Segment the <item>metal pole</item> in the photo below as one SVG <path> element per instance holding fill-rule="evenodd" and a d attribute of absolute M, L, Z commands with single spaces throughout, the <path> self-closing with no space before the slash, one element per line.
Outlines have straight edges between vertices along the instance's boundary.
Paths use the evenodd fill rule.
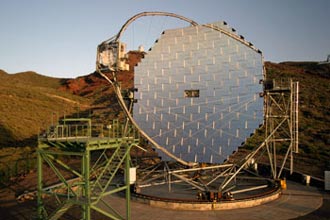
<path fill-rule="evenodd" d="M 168 172 L 168 176 L 169 186 L 168 185 L 169 189 L 168 187 L 169 192 L 171 192 L 171 174 L 172 173 Z"/>
<path fill-rule="evenodd" d="M 295 148 L 295 123 L 295 115 L 294 110 L 295 112 L 294 105 L 295 107 L 294 98 L 294 94 L 295 92 L 293 88 L 293 83 L 291 78 L 290 83 L 290 113 L 289 111 L 290 117 L 289 125 L 290 135 L 290 171 L 290 175 L 292 175 L 293 171 L 293 151 Z M 284 161 L 283 164 L 285 161 L 284 159 Z"/>
<path fill-rule="evenodd" d="M 126 180 L 125 179 L 126 185 L 126 219 L 129 220 L 131 219 L 131 212 L 130 201 L 131 197 L 130 186 L 130 156 L 129 149 L 130 149 L 127 143 L 125 143 L 125 146 L 124 146 L 128 152 L 127 152 L 125 160 L 125 164 Z"/>
<path fill-rule="evenodd" d="M 86 199 L 86 201 L 82 206 L 83 213 L 81 214 L 84 216 L 82 216 L 84 220 L 90 220 L 91 218 L 91 198 L 90 183 L 89 179 L 90 169 L 90 151 L 88 150 L 86 150 L 83 156 L 82 161 L 82 174 L 84 178 L 84 182 L 83 195 Z"/>
<path fill-rule="evenodd" d="M 39 148 L 37 151 L 37 186 L 37 210 L 38 218 L 39 220 L 43 219 L 43 209 L 42 192 L 42 158 L 41 153 Z"/>

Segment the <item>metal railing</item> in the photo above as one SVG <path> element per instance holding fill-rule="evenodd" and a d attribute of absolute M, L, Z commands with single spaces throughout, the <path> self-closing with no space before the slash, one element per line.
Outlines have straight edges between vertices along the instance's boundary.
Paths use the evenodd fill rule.
<path fill-rule="evenodd" d="M 139 132 L 132 126 L 125 126 L 124 123 L 120 123 L 119 120 L 113 120 L 111 124 L 106 125 L 102 124 L 92 124 L 91 119 L 83 118 L 74 118 L 70 119 L 63 119 L 59 124 L 51 126 L 46 132 L 39 136 L 40 139 L 62 139 L 85 138 L 114 138 L 131 137 L 135 139 L 139 138 Z"/>

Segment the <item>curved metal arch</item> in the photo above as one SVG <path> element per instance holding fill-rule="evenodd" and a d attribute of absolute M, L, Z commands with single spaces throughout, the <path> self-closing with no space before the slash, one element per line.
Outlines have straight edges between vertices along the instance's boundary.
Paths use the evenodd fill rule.
<path fill-rule="evenodd" d="M 187 162 L 176 156 L 171 153 L 154 141 L 149 135 L 145 133 L 135 121 L 134 119 L 127 108 L 122 96 L 121 93 L 119 84 L 116 81 L 116 76 L 115 78 L 114 76 L 114 80 L 110 80 L 106 75 L 101 72 L 97 64 L 97 72 L 111 84 L 114 88 L 118 101 L 127 117 L 135 127 L 139 130 L 140 134 L 156 147 L 156 148 L 160 150 L 167 155 L 180 163 L 186 166 L 190 166 L 190 167 L 195 165 L 195 163 L 193 163 Z M 98 54 L 99 52 L 99 47 L 104 44 L 111 42 L 118 42 L 123 33 L 131 23 L 138 19 L 138 18 L 146 16 L 167 16 L 177 18 L 181 20 L 185 21 L 189 23 L 193 26 L 197 26 L 199 24 L 198 23 L 194 21 L 183 16 L 178 15 L 173 13 L 163 12 L 158 12 L 154 11 L 156 12 L 144 12 L 137 14 L 126 21 L 126 22 L 122 27 L 118 33 L 118 34 L 103 42 L 98 46 Z M 115 72 L 114 75 L 115 76 Z"/>
<path fill-rule="evenodd" d="M 115 40 L 118 41 L 123 33 L 131 23 L 138 19 L 138 18 L 148 16 L 166 16 L 180 19 L 189 23 L 194 26 L 197 26 L 198 24 L 198 23 L 190 19 L 180 15 L 178 15 L 174 13 L 164 12 L 155 11 L 153 12 L 144 12 L 137 14 L 129 19 L 122 27 L 116 36 Z"/>
<path fill-rule="evenodd" d="M 138 129 L 141 135 L 145 138 L 157 148 L 170 157 L 180 163 L 186 166 L 194 166 L 196 163 L 189 162 L 185 161 L 169 152 L 168 150 L 161 146 L 156 142 L 145 132 L 144 132 L 136 122 L 129 111 L 122 97 L 120 87 L 115 77 L 116 73 L 114 71 L 114 81 L 111 80 L 97 68 L 97 72 L 104 78 L 114 87 L 115 93 L 120 104 L 129 121 Z M 141 17 L 148 16 L 167 16 L 177 18 L 184 21 L 189 22 L 192 26 L 196 26 L 200 25 L 196 22 L 183 16 L 178 15 L 173 13 L 163 12 L 159 12 L 155 11 L 153 12 L 144 12 L 137 14 L 129 19 L 122 27 L 118 33 L 118 34 L 103 42 L 98 46 L 98 50 L 101 45 L 111 42 L 118 42 L 123 33 L 131 23 Z M 203 26 L 220 32 L 227 35 L 232 38 L 244 44 L 255 51 L 261 54 L 262 60 L 263 63 L 263 57 L 261 51 L 254 47 L 253 45 L 241 38 L 239 36 L 214 25 L 201 25 Z M 265 70 L 263 68 L 263 74 L 265 74 Z"/>

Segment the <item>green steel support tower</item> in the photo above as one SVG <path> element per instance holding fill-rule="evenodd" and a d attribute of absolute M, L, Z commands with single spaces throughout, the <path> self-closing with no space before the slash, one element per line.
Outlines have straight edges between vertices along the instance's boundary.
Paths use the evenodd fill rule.
<path fill-rule="evenodd" d="M 74 215 L 80 214 L 82 219 L 87 220 L 91 219 L 91 212 L 97 212 L 112 219 L 130 219 L 130 149 L 138 144 L 139 140 L 139 135 L 135 130 L 119 124 L 118 121 L 114 121 L 112 125 L 92 125 L 91 119 L 85 118 L 81 118 L 71 119 L 64 119 L 58 124 L 52 127 L 40 138 L 37 151 L 38 159 L 38 219 L 70 219 Z M 126 213 L 120 213 L 113 208 L 108 202 L 112 195 L 121 191 L 126 191 Z M 121 170 L 124 170 L 125 180 L 123 176 Z M 48 179 L 52 175 L 52 182 Z M 57 178 L 54 184 L 54 175 Z"/>

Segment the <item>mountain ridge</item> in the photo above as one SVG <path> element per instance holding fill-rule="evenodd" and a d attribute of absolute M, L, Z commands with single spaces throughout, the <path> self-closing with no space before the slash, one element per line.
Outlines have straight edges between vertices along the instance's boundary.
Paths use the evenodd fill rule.
<path fill-rule="evenodd" d="M 38 130 L 47 128 L 55 119 L 54 112 L 57 118 L 74 115 L 78 112 L 93 113 L 95 119 L 101 122 L 106 122 L 114 118 L 123 117 L 112 88 L 104 79 L 95 72 L 72 79 L 64 79 L 49 77 L 30 71 L 14 74 L 9 74 L 0 69 L 0 95 L 2 99 L 0 117 L 0 147 L 36 146 Z M 300 85 L 299 109 L 299 124 L 300 146 L 301 155 L 318 160 L 323 170 L 330 167 L 328 160 L 330 156 L 330 130 L 328 125 L 330 121 L 330 87 L 330 64 L 324 64 L 320 65 L 316 62 L 294 62 L 289 61 L 279 63 L 265 62 L 268 78 L 279 80 L 284 79 L 298 80 Z M 134 88 L 134 74 L 132 70 L 118 73 L 118 80 L 122 82 L 122 89 Z M 258 143 L 254 139 L 263 139 L 256 136 L 247 142 L 247 148 Z M 133 68 L 142 56 L 141 57 L 130 64 Z M 30 129 L 24 129 L 28 124 Z"/>

